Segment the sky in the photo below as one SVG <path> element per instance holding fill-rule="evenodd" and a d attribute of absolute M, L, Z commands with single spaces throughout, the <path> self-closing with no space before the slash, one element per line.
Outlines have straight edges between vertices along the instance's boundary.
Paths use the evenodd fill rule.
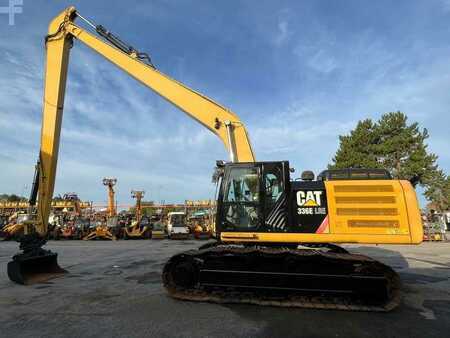
<path fill-rule="evenodd" d="M 65 1 L 23 0 L 22 13 L 15 15 L 14 25 L 9 25 L 7 14 L 0 14 L 0 192 L 28 195 L 39 150 L 45 56 L 44 41 L 49 21 L 66 7 L 73 4 L 83 16 L 106 27 L 139 50 L 148 52 L 159 70 L 220 103 L 238 114 L 247 127 L 257 160 L 289 160 L 298 177 L 303 170 L 310 169 L 317 174 L 329 164 L 338 147 L 338 136 L 349 133 L 360 119 L 376 119 L 386 112 L 401 110 L 429 131 L 429 150 L 437 154 L 440 167 L 450 173 L 449 131 L 450 81 L 450 0 L 396 1 L 286 1 L 236 0 L 118 1 Z M 216 136 L 76 40 L 71 52 L 56 182 L 55 194 L 76 191 L 82 199 L 106 204 L 106 190 L 101 181 L 104 176 L 117 178 L 117 199 L 119 204 L 132 204 L 131 190 L 146 190 L 145 200 L 181 202 L 187 199 L 207 199 L 215 197 L 211 176 L 216 160 L 229 158 L 225 148 Z M 8 6 L 8 0 L 0 0 L 0 6 Z"/>

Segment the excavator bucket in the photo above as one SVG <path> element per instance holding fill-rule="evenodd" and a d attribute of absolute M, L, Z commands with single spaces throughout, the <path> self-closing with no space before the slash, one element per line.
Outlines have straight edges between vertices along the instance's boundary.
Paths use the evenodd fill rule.
<path fill-rule="evenodd" d="M 49 250 L 45 250 L 39 247 L 30 250 L 28 248 L 22 253 L 18 254 L 13 257 L 12 261 L 8 263 L 8 278 L 19 284 L 27 285 L 44 282 L 48 280 L 62 275 L 63 274 L 68 272 L 58 265 L 58 254 L 54 253 Z"/>
<path fill-rule="evenodd" d="M 13 257 L 13 260 L 8 263 L 7 272 L 10 279 L 16 283 L 24 285 L 29 285 L 46 281 L 50 279 L 58 277 L 67 272 L 58 265 L 57 258 L 57 254 L 52 252 L 47 252 L 40 255 L 32 256 L 17 255 Z"/>

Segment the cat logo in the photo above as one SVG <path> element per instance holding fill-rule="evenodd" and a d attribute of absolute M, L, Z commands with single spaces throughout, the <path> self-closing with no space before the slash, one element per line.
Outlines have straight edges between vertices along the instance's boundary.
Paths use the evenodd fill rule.
<path fill-rule="evenodd" d="M 297 194 L 297 202 L 298 206 L 309 207 L 318 207 L 322 205 L 322 199 L 321 201 L 323 191 L 298 191 Z"/>

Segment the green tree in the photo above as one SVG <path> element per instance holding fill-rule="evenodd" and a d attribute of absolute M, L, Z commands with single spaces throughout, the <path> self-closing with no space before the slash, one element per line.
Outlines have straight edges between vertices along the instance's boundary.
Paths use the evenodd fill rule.
<path fill-rule="evenodd" d="M 426 129 L 420 130 L 418 123 L 408 124 L 407 116 L 401 112 L 391 112 L 383 114 L 375 124 L 370 118 L 359 122 L 355 129 L 351 131 L 349 135 L 340 136 L 340 144 L 330 168 L 384 168 L 390 171 L 394 178 L 411 180 L 427 188 L 436 180 L 437 166 L 436 161 L 438 156 L 428 151 L 426 141 L 429 135 Z"/>
<path fill-rule="evenodd" d="M 25 197 L 19 196 L 15 194 L 1 194 L 0 196 L 0 200 L 10 202 L 23 202 L 28 200 Z"/>
<path fill-rule="evenodd" d="M 425 197 L 434 204 L 438 212 L 450 210 L 450 177 L 445 175 L 442 170 L 437 170 L 435 174 L 431 178 L 427 185 L 427 189 L 424 193 Z"/>
<path fill-rule="evenodd" d="M 375 131 L 377 135 L 377 143 L 375 146 L 375 152 L 381 167 L 388 169 L 395 178 L 406 179 L 410 180 L 414 178 L 416 182 L 425 185 L 430 181 L 437 170 L 436 155 L 427 151 L 427 145 L 425 141 L 429 136 L 427 129 L 420 130 L 417 122 L 408 125 L 406 115 L 400 112 L 392 112 L 383 115 L 376 125 Z"/>
<path fill-rule="evenodd" d="M 359 121 L 355 129 L 351 131 L 349 135 L 339 136 L 340 146 L 336 153 L 335 157 L 333 159 L 333 164 L 329 165 L 329 169 L 358 168 L 379 168 L 380 166 L 377 160 L 376 147 L 378 143 L 376 130 L 376 126 L 370 118 L 362 121 Z"/>

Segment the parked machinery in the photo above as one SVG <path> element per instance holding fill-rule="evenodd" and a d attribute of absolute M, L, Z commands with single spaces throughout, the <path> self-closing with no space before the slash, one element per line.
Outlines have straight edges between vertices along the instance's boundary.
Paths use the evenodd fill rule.
<path fill-rule="evenodd" d="M 117 213 L 115 199 L 115 194 L 114 187 L 117 183 L 117 179 L 115 178 L 103 178 L 102 182 L 104 186 L 106 186 L 108 190 L 108 205 L 107 212 L 109 217 L 115 217 Z"/>
<path fill-rule="evenodd" d="M 90 233 L 83 238 L 83 240 L 103 239 L 108 240 L 116 240 L 116 236 L 113 232 L 118 228 L 118 220 L 115 202 L 115 194 L 114 187 L 117 182 L 117 178 L 103 178 L 102 182 L 105 187 L 106 185 L 108 192 L 108 206 L 106 212 L 106 216 L 101 220 L 96 223 Z"/>
<path fill-rule="evenodd" d="M 437 212 L 433 209 L 429 214 L 423 217 L 424 230 L 423 239 L 426 241 L 446 241 L 447 239 L 446 230 L 447 232 L 447 221 L 446 214 L 441 212 Z"/>
<path fill-rule="evenodd" d="M 186 214 L 183 212 L 169 212 L 167 220 L 167 234 L 170 239 L 189 239 L 189 229 L 186 223 Z"/>
<path fill-rule="evenodd" d="M 16 212 L 7 218 L 4 218 L 4 224 L 0 232 L 0 237 L 4 240 L 14 240 L 18 239 L 23 235 L 24 231 L 24 223 L 29 220 L 28 214 L 21 212 Z"/>
<path fill-rule="evenodd" d="M 132 193 L 132 198 L 136 199 L 135 212 L 135 217 L 134 221 L 132 221 L 130 226 L 125 226 L 123 230 L 123 235 L 124 239 L 134 239 L 151 238 L 151 231 L 150 224 L 147 219 L 142 217 L 142 211 L 141 202 L 143 197 L 145 193 L 144 191 L 138 191 L 132 190 L 131 195 Z"/>
<path fill-rule="evenodd" d="M 78 220 L 82 215 L 81 201 L 77 194 L 73 192 L 71 192 L 63 195 L 62 201 L 56 203 L 62 207 L 54 208 L 53 214 L 54 218 L 53 222 L 48 222 L 53 225 L 53 231 L 51 231 L 53 239 L 81 239 L 84 235 L 80 228 L 76 226 Z"/>
<path fill-rule="evenodd" d="M 210 239 L 212 236 L 212 231 L 211 227 L 210 216 L 211 216 L 209 211 L 197 211 L 190 215 L 188 222 L 190 230 L 196 239 Z"/>
<path fill-rule="evenodd" d="M 166 237 L 165 225 L 164 224 L 162 212 L 160 212 L 157 210 L 155 214 L 151 215 L 150 219 L 151 227 L 151 238 L 155 240 L 161 239 L 165 239 Z"/>

